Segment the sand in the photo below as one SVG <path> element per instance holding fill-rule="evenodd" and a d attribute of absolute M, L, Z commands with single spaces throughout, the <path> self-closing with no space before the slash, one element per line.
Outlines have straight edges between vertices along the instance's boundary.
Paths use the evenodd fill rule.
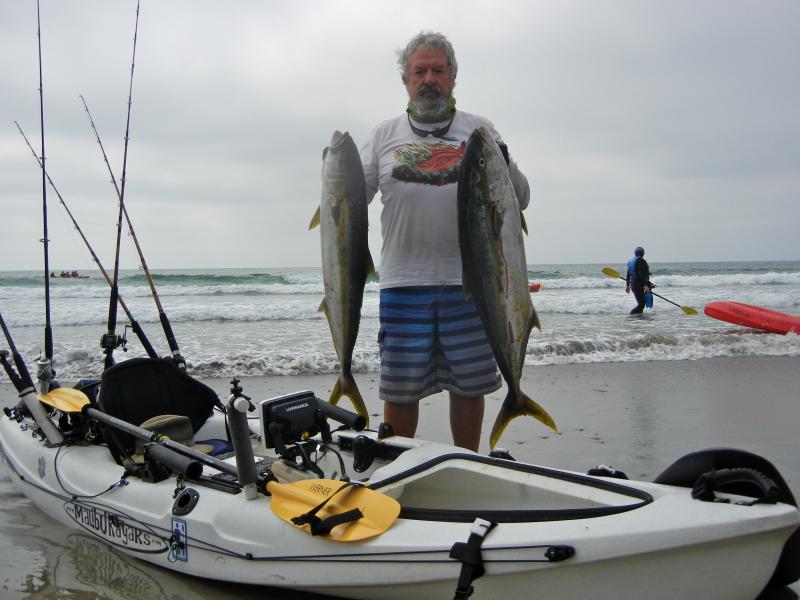
<path fill-rule="evenodd" d="M 720 446 L 745 449 L 769 459 L 782 473 L 796 497 L 800 497 L 800 443 L 797 432 L 800 416 L 800 359 L 783 357 L 737 357 L 686 361 L 611 363 L 526 367 L 522 388 L 548 410 L 560 427 L 557 434 L 530 418 L 515 419 L 499 442 L 518 460 L 579 471 L 604 463 L 626 472 L 632 479 L 652 479 L 683 454 L 696 450 Z M 0 485 L 0 543 L 6 550 L 0 562 L 0 597 L 6 599 L 68 597 L 84 600 L 100 597 L 152 600 L 156 598 L 263 598 L 263 590 L 242 586 L 226 586 L 176 575 L 120 555 L 86 537 L 78 536 L 36 511 L 13 487 L 3 469 Z M 336 378 L 331 375 L 242 378 L 244 391 L 256 401 L 307 388 L 326 400 Z M 418 437 L 449 443 L 448 403 L 443 393 L 423 400 Z M 382 404 L 377 398 L 378 373 L 355 374 L 375 428 L 381 420 Z M 505 387 L 488 397 L 480 451 L 488 453 L 488 435 L 505 394 Z M 765 597 L 773 600 L 798 599 L 800 583 Z M 229 394 L 229 379 L 205 380 L 224 398 Z M 269 596 L 277 600 L 302 597 L 288 592 L 270 591 Z M 15 396 L 6 381 L 0 392 L 12 401 Z"/>
<path fill-rule="evenodd" d="M 513 420 L 497 446 L 507 448 L 517 460 L 581 471 L 602 462 L 623 470 L 632 478 L 652 479 L 672 462 L 688 452 L 711 447 L 736 447 L 760 454 L 772 461 L 785 477 L 796 495 L 800 498 L 800 440 L 796 437 L 800 416 L 800 359 L 783 357 L 738 357 L 682 361 L 577 364 L 525 367 L 522 388 L 552 415 L 560 429 L 557 434 L 529 417 Z M 307 388 L 326 400 L 336 379 L 333 374 L 295 377 L 242 378 L 244 391 L 256 401 Z M 450 443 L 447 396 L 443 393 L 422 400 L 417 437 Z M 382 419 L 383 403 L 377 399 L 378 373 L 355 374 L 366 403 L 374 429 Z M 489 452 L 488 436 L 505 395 L 506 386 L 487 397 L 480 452 Z M 205 380 L 223 397 L 228 395 L 229 381 L 224 379 Z M 345 398 L 340 405 L 350 408 Z"/>

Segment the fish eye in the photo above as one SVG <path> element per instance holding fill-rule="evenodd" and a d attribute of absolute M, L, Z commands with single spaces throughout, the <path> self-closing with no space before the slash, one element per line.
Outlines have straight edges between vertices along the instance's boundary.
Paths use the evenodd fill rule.
<path fill-rule="evenodd" d="M 478 164 L 480 168 L 485 167 L 486 163 L 486 162 L 485 158 L 481 157 L 478 161 Z"/>

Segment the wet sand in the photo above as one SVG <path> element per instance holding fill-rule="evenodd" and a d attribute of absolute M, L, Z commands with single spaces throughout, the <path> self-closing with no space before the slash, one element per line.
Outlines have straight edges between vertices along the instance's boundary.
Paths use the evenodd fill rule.
<path fill-rule="evenodd" d="M 744 449 L 766 457 L 780 470 L 796 497 L 800 497 L 800 443 L 796 434 L 800 420 L 800 359 L 783 357 L 706 359 L 702 360 L 525 367 L 523 389 L 549 411 L 560 428 L 556 434 L 531 419 L 516 419 L 506 431 L 499 444 L 521 461 L 585 472 L 588 468 L 604 463 L 626 472 L 631 479 L 652 479 L 682 455 L 704 448 L 727 446 Z M 0 544 L 6 550 L 0 557 L 0 599 L 49 598 L 151 600 L 239 599 L 262 598 L 286 599 L 313 598 L 308 594 L 224 584 L 184 577 L 125 556 L 88 537 L 69 530 L 38 512 L 12 485 L 3 468 L 0 473 Z M 308 388 L 326 399 L 336 378 L 330 375 L 242 379 L 244 390 L 254 401 Z M 418 437 L 450 442 L 446 397 L 441 393 L 423 401 Z M 382 403 L 377 400 L 377 373 L 356 375 L 374 427 L 381 421 Z M 480 451 L 488 452 L 488 435 L 505 394 L 505 387 L 488 398 Z M 800 599 L 800 583 L 768 595 L 763 600 Z M 206 381 L 223 397 L 228 394 L 229 380 L 217 379 Z M 15 398 L 8 384 L 2 384 L 3 398 Z"/>

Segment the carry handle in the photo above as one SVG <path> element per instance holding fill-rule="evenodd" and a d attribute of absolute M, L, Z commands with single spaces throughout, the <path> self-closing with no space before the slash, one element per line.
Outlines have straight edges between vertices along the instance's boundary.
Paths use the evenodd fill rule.
<path fill-rule="evenodd" d="M 745 468 L 711 470 L 701 475 L 696 481 L 692 490 L 692 497 L 701 501 L 726 502 L 730 500 L 717 498 L 714 492 L 721 491 L 725 487 L 734 484 L 746 484 L 750 487 L 755 486 L 760 494 L 752 502 L 740 503 L 750 505 L 757 503 L 764 503 L 773 504 L 777 502 L 779 491 L 778 486 L 768 477 L 753 469 Z M 737 489 L 736 494 L 740 493 Z"/>

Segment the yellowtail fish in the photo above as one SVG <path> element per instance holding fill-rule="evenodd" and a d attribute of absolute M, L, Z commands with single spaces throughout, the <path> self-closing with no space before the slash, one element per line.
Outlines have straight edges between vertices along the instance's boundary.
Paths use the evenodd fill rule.
<path fill-rule="evenodd" d="M 465 294 L 473 298 L 501 373 L 507 384 L 508 391 L 490 435 L 490 447 L 494 448 L 511 419 L 524 415 L 531 415 L 555 431 L 557 426 L 549 414 L 519 388 L 529 335 L 533 327 L 541 328 L 531 299 L 522 231 L 528 232 L 508 172 L 507 164 L 497 144 L 485 128 L 478 128 L 469 137 L 462 161 L 458 186 L 458 222 Z"/>
<path fill-rule="evenodd" d="M 364 288 L 368 275 L 375 272 L 368 246 L 368 216 L 364 174 L 358 150 L 349 133 L 336 131 L 323 154 L 321 202 L 310 223 L 309 230 L 320 225 L 324 297 L 318 309 L 326 315 L 333 342 L 340 364 L 340 373 L 328 401 L 335 406 L 343 395 L 350 399 L 356 412 L 368 420 L 367 410 L 352 373 L 352 356 L 358 333 Z"/>

